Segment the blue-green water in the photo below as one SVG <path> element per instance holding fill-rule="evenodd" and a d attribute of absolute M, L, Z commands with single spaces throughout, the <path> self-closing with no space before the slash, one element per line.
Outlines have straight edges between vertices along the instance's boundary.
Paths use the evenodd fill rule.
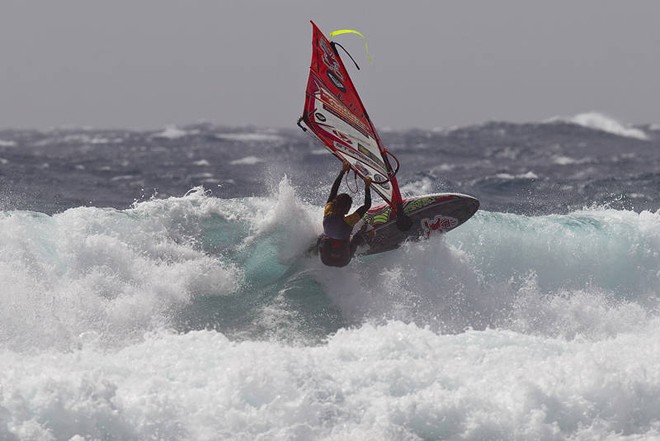
<path fill-rule="evenodd" d="M 554 124 L 521 126 L 498 136 L 491 126 L 464 129 L 464 136 L 492 137 L 491 154 L 452 155 L 446 148 L 460 133 L 389 134 L 393 144 L 409 139 L 408 161 L 419 173 L 400 174 L 403 189 L 413 194 L 458 190 L 477 195 L 485 208 L 456 230 L 379 255 L 358 257 L 344 269 L 328 268 L 305 252 L 321 229 L 322 203 L 337 165 L 327 155 L 300 153 L 306 141 L 290 134 L 254 131 L 232 136 L 225 152 L 222 143 L 201 144 L 211 131 L 156 141 L 153 134 L 133 133 L 132 138 L 153 139 L 127 164 L 128 140 L 116 154 L 89 141 L 102 134 L 85 132 L 67 143 L 58 134 L 0 132 L 4 189 L 0 231 L 0 440 L 27 440 L 406 439 L 653 439 L 660 436 L 659 312 L 660 260 L 660 186 L 652 169 L 660 157 L 657 141 L 619 136 Z M 147 190 L 153 171 L 140 163 L 155 147 L 186 151 L 195 153 L 164 168 L 163 174 L 196 176 L 151 197 Z M 569 137 L 571 145 L 590 144 L 591 152 L 578 158 L 554 146 L 553 157 L 538 151 L 548 130 L 551 137 Z M 268 165 L 278 148 L 301 156 L 309 176 L 296 175 L 294 162 Z M 45 162 L 49 157 L 43 184 L 34 174 L 22 192 L 12 167 L 27 173 Z M 231 167 L 200 162 L 209 145 L 238 163 Z M 107 156 L 102 164 L 81 164 L 83 147 Z M 98 201 L 91 179 L 98 179 L 107 204 Z M 424 167 L 421 160 L 439 138 L 438 149 Z M 66 194 L 89 194 L 87 203 L 75 203 Z M 66 162 L 72 164 L 71 174 L 52 171 Z M 319 163 L 329 179 L 310 173 Z M 49 200 L 56 180 L 62 197 Z M 443 170 L 457 178 L 433 180 Z M 248 182 L 243 193 L 230 182 Z"/>

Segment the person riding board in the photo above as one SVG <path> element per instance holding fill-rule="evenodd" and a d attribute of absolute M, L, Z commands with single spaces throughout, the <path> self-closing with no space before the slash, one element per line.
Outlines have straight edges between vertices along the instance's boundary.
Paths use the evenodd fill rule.
<path fill-rule="evenodd" d="M 364 204 L 351 214 L 347 216 L 352 204 L 352 198 L 346 193 L 337 194 L 343 176 L 350 168 L 350 164 L 344 160 L 342 169 L 334 182 L 328 199 L 325 205 L 323 223 L 324 232 L 319 239 L 319 251 L 322 262 L 328 266 L 342 267 L 347 265 L 352 258 L 357 248 L 364 240 L 361 234 L 356 234 L 351 240 L 351 233 L 355 224 L 361 219 L 371 206 L 371 200 L 370 185 L 372 180 L 368 177 L 364 177 L 365 187 L 365 197 Z"/>

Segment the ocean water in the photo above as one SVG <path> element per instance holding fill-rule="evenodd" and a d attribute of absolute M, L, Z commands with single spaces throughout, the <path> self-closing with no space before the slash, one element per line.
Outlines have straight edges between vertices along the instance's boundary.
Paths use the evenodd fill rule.
<path fill-rule="evenodd" d="M 0 440 L 528 440 L 660 440 L 660 127 L 633 126 L 593 113 L 529 124 L 490 123 L 460 128 L 382 132 L 382 138 L 402 163 L 398 182 L 408 196 L 453 190 L 478 197 L 483 205 L 474 218 L 452 232 L 379 255 L 359 257 L 344 269 L 328 268 L 304 252 L 321 229 L 322 205 L 340 165 L 311 138 L 295 130 L 201 124 L 148 131 L 84 129 L 0 130 Z M 342 188 L 356 188 L 351 178 Z"/>

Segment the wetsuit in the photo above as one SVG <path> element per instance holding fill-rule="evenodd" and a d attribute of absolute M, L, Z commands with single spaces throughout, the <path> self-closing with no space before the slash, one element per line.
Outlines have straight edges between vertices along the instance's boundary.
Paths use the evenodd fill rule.
<path fill-rule="evenodd" d="M 344 174 L 343 169 L 333 184 L 330 195 L 325 206 L 323 223 L 324 231 L 323 235 L 319 239 L 319 250 L 322 262 L 326 265 L 331 266 L 343 267 L 349 263 L 353 256 L 358 245 L 362 243 L 363 239 L 361 235 L 356 234 L 351 241 L 351 235 L 354 225 L 361 219 L 371 206 L 371 201 L 370 186 L 365 186 L 365 197 L 364 204 L 353 213 L 349 215 L 345 216 L 341 214 L 333 214 L 336 195 Z"/>

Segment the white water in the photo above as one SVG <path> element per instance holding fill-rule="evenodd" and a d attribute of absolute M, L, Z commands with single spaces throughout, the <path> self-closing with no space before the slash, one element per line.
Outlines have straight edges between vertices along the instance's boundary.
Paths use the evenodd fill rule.
<path fill-rule="evenodd" d="M 579 125 L 585 127 L 610 133 L 620 136 L 643 140 L 649 140 L 648 135 L 641 129 L 626 125 L 609 116 L 596 112 L 586 112 L 569 118 L 561 117 L 554 118 L 549 121 L 563 121 Z"/>
<path fill-rule="evenodd" d="M 212 329 L 175 333 L 170 323 L 177 310 L 203 297 L 247 295 L 270 274 L 283 274 L 315 232 L 308 225 L 322 209 L 302 203 L 284 180 L 273 198 L 222 200 L 196 192 L 186 197 L 142 203 L 130 211 L 78 208 L 50 217 L 26 212 L 7 212 L 0 217 L 0 440 L 56 440 L 379 439 L 655 439 L 660 437 L 660 325 L 657 302 L 660 273 L 660 214 L 593 209 L 562 216 L 531 217 L 483 212 L 453 232 L 382 255 L 362 257 L 343 270 L 323 268 L 315 259 L 303 259 L 291 281 L 311 288 L 317 283 L 351 325 L 335 331 L 321 344 L 291 343 L 283 335 L 238 341 Z M 294 313 L 278 320 L 298 321 Z"/>

